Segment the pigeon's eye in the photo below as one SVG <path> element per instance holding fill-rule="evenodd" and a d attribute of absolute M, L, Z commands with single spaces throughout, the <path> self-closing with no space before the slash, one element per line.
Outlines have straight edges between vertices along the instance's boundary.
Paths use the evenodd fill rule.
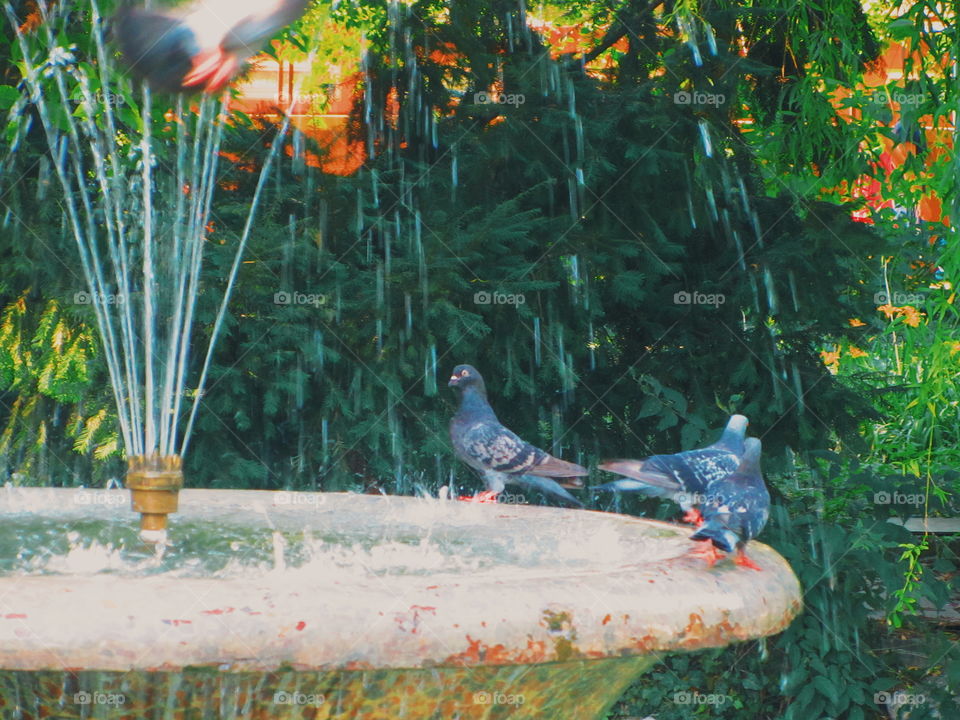
<path fill-rule="evenodd" d="M 460 377 L 467 377 L 470 373 L 468 372 L 470 371 L 465 369 L 460 371 Z"/>

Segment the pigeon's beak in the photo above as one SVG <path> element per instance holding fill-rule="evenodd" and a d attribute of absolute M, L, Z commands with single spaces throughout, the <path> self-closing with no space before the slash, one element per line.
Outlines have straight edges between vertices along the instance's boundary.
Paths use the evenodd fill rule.
<path fill-rule="evenodd" d="M 454 387 L 458 384 L 459 380 L 459 376 L 456 375 L 452 375 L 448 383 L 448 387 Z"/>

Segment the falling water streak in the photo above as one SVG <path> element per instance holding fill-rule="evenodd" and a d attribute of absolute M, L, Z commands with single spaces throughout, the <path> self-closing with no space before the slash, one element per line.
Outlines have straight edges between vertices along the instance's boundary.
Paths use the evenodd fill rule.
<path fill-rule="evenodd" d="M 437 358 L 436 343 L 431 343 L 429 352 L 424 359 L 424 381 L 425 395 L 431 397 L 437 395 L 437 381 L 436 377 L 437 369 Z"/>
<path fill-rule="evenodd" d="M 711 24 L 707 22 L 703 22 L 703 28 L 707 39 L 708 45 L 711 55 L 716 56 L 718 55 L 718 48 L 715 35 Z"/>
<path fill-rule="evenodd" d="M 541 325 L 539 316 L 533 319 L 533 335 L 534 353 L 535 365 L 540 368 L 541 362 Z"/>
<path fill-rule="evenodd" d="M 694 62 L 697 67 L 702 66 L 703 62 L 699 49 L 695 30 L 693 25 L 688 17 L 678 15 L 677 20 L 677 27 L 681 34 L 686 36 L 685 42 L 690 50 Z"/>
<path fill-rule="evenodd" d="M 574 178 L 569 177 L 567 181 L 568 187 L 568 196 L 571 219 L 574 223 L 578 222 L 579 216 L 579 212 L 577 198 L 578 197 L 576 184 Z"/>
<path fill-rule="evenodd" d="M 791 362 L 791 368 L 792 376 L 797 403 L 798 412 L 803 413 L 805 409 L 805 402 L 802 381 L 798 368 L 795 362 Z"/>
<path fill-rule="evenodd" d="M 795 275 L 792 269 L 788 271 L 788 281 L 790 290 L 793 309 L 795 312 L 799 312 L 799 306 Z"/>
<path fill-rule="evenodd" d="M 700 119 L 698 125 L 705 154 L 708 158 L 713 156 L 713 150 L 708 125 L 706 119 Z"/>
<path fill-rule="evenodd" d="M 552 432 L 551 445 L 551 453 L 558 458 L 562 453 L 562 447 L 561 440 L 563 436 L 562 427 L 562 419 L 560 409 L 555 402 L 551 408 L 551 428 Z"/>
<path fill-rule="evenodd" d="M 767 299 L 768 308 L 771 315 L 778 315 L 779 305 L 773 277 L 768 267 L 764 265 L 763 272 L 763 276 Z"/>
<path fill-rule="evenodd" d="M 704 190 L 706 196 L 711 217 L 715 222 L 719 220 L 719 215 L 712 187 L 708 186 Z"/>
<path fill-rule="evenodd" d="M 327 417 L 323 417 L 321 421 L 321 436 L 323 460 L 324 466 L 329 462 L 329 425 Z"/>
<path fill-rule="evenodd" d="M 452 157 L 451 162 L 451 202 L 455 204 L 459 177 L 458 174 L 458 157 L 455 145 L 451 152 Z"/>

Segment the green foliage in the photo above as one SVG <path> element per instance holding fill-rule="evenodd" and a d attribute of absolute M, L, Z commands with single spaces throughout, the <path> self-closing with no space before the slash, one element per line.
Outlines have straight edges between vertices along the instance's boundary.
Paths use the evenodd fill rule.
<path fill-rule="evenodd" d="M 89 396 L 91 355 L 95 355 L 95 341 L 90 331 L 82 325 L 75 328 L 56 300 L 47 300 L 38 312 L 29 312 L 27 292 L 4 309 L 0 321 L 0 401 L 8 410 L 0 436 L 0 467 L 6 476 L 13 476 L 18 483 L 33 484 L 39 479 L 45 480 L 51 475 L 62 482 L 90 472 L 89 463 L 78 463 L 79 458 L 72 456 L 69 439 L 73 438 L 73 448 L 88 458 L 102 459 L 117 451 L 117 436 L 109 425 L 102 426 L 107 414 L 104 397 Z"/>

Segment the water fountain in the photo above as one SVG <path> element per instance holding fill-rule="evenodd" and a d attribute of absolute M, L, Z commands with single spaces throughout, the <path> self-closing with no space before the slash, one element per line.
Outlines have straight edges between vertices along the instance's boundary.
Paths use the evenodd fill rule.
<path fill-rule="evenodd" d="M 201 398 L 210 359 L 277 141 L 263 167 L 196 386 L 187 392 L 187 358 L 218 150 L 225 120 L 214 99 L 203 99 L 193 109 L 180 99 L 166 126 L 155 128 L 149 89 L 122 123 L 131 143 L 118 145 L 120 119 L 108 97 L 133 97 L 116 83 L 97 5 L 91 3 L 93 63 L 78 63 L 75 49 L 58 46 L 56 24 L 64 18 L 40 3 L 46 20 L 36 37 L 17 36 L 26 74 L 24 95 L 11 111 L 15 117 L 34 105 L 46 136 L 101 333 L 129 465 L 127 490 L 0 488 L 0 715 L 14 718 L 61 717 L 566 718 L 600 718 L 628 684 L 665 654 L 720 646 L 780 632 L 800 610 L 799 584 L 778 553 L 756 542 L 750 552 L 762 573 L 721 562 L 710 570 L 689 554 L 689 529 L 620 515 L 524 506 L 480 506 L 437 499 L 262 491 L 181 490 L 180 463 Z M 131 501 L 143 519 L 138 533 L 125 506 Z M 57 115 L 75 97 L 81 98 L 78 113 Z M 165 515 L 179 508 L 179 514 L 167 539 Z M 189 412 L 180 411 L 190 393 L 194 398 Z M 18 27 L 9 4 L 6 18 Z"/>

